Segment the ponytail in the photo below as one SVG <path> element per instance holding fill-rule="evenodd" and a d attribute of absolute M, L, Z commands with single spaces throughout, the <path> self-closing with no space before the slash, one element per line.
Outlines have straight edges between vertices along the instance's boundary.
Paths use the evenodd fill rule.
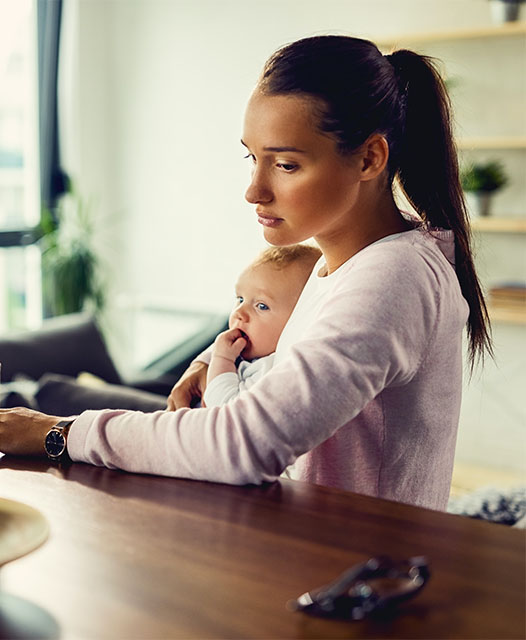
<path fill-rule="evenodd" d="M 431 59 L 407 50 L 399 50 L 385 57 L 372 42 L 357 38 L 330 35 L 301 39 L 280 49 L 267 62 L 259 82 L 260 90 L 270 95 L 285 94 L 311 95 L 319 100 L 319 128 L 336 140 L 341 155 L 353 154 L 374 132 L 384 134 L 389 146 L 389 183 L 397 176 L 407 197 L 430 231 L 436 227 L 453 230 L 455 240 L 456 270 L 462 293 L 470 308 L 467 326 L 469 345 L 469 359 L 472 371 L 477 358 L 483 360 L 486 353 L 493 355 L 489 318 L 481 287 L 475 271 L 471 246 L 471 233 L 459 177 L 458 161 L 452 134 L 450 101 L 443 82 Z"/>
<path fill-rule="evenodd" d="M 480 284 L 474 266 L 471 244 L 471 233 L 469 220 L 460 183 L 456 148 L 453 141 L 450 100 L 443 81 L 432 59 L 407 50 L 399 50 L 386 57 L 393 66 L 405 112 L 403 133 L 399 152 L 397 173 L 400 184 L 409 201 L 430 229 L 435 227 L 453 230 L 455 238 L 455 266 L 462 293 L 468 303 L 470 311 L 467 323 L 471 371 L 478 357 L 483 359 L 486 352 L 493 356 L 489 316 Z M 425 146 L 425 163 L 422 157 L 422 147 Z"/>

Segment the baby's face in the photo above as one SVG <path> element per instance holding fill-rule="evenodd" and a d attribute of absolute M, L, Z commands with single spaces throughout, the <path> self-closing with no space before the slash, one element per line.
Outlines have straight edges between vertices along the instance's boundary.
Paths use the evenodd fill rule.
<path fill-rule="evenodd" d="M 230 328 L 239 328 L 244 334 L 247 340 L 247 345 L 241 355 L 247 360 L 262 357 L 275 351 L 279 337 L 297 301 L 309 274 L 303 265 L 292 264 L 280 269 L 269 263 L 248 268 L 242 273 L 236 286 L 236 305 L 230 316 L 229 323 Z"/>

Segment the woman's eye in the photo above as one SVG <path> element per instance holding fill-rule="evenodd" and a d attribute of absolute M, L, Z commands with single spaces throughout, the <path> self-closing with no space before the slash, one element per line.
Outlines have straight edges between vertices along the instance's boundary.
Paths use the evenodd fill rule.
<path fill-rule="evenodd" d="M 254 155 L 249 153 L 250 154 L 245 155 L 244 158 L 245 159 L 251 159 L 253 164 L 255 164 L 256 160 Z"/>
<path fill-rule="evenodd" d="M 298 165 L 289 163 L 277 163 L 277 167 L 284 170 L 286 172 L 291 172 L 295 171 L 298 167 Z"/>
<path fill-rule="evenodd" d="M 264 303 L 261 302 L 256 304 L 256 308 L 261 311 L 264 311 L 269 310 L 269 307 Z"/>

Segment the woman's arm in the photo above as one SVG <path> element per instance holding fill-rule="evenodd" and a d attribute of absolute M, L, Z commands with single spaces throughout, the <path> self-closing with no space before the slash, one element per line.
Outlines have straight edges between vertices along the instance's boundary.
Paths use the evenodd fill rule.
<path fill-rule="evenodd" d="M 167 408 L 170 412 L 180 408 L 189 408 L 197 405 L 199 401 L 203 401 L 205 390 L 208 382 L 221 373 L 236 371 L 235 362 L 246 343 L 237 329 L 223 332 L 218 335 L 214 344 L 196 358 L 173 387 L 167 400 Z"/>
<path fill-rule="evenodd" d="M 226 406 L 191 410 L 184 408 L 174 412 L 86 411 L 74 422 L 69 433 L 68 451 L 73 460 L 130 471 L 239 484 L 256 483 L 274 479 L 299 456 L 323 442 L 354 417 L 387 386 L 401 386 L 411 380 L 425 356 L 440 313 L 459 316 L 459 291 L 442 291 L 433 269 L 422 269 L 422 262 L 403 246 L 395 248 L 392 261 L 372 251 L 369 258 L 354 265 L 352 277 L 332 291 L 316 321 L 290 350 L 287 357 L 252 387 Z M 445 308 L 439 309 L 443 297 Z"/>
<path fill-rule="evenodd" d="M 181 408 L 188 408 L 195 405 L 202 399 L 206 386 L 208 364 L 199 360 L 194 360 L 171 390 L 170 394 L 167 399 L 167 410 L 172 411 Z"/>
<path fill-rule="evenodd" d="M 0 409 L 0 452 L 7 454 L 29 456 L 46 456 L 44 445 L 46 435 L 53 426 L 58 423 L 61 418 L 57 416 L 51 416 L 25 408 L 16 408 L 12 409 Z"/>
<path fill-rule="evenodd" d="M 290 350 L 287 357 L 251 388 L 224 407 L 144 414 L 124 411 L 89 411 L 82 414 L 70 428 L 68 449 L 72 459 L 125 470 L 238 484 L 255 483 L 274 479 L 300 455 L 319 445 L 352 419 L 387 386 L 400 386 L 410 380 L 425 356 L 438 317 L 441 293 L 433 270 L 425 269 L 412 250 L 394 246 L 390 261 L 374 252 L 354 265 L 352 277 L 332 292 L 316 322 Z M 459 314 L 457 307 L 448 311 Z"/>

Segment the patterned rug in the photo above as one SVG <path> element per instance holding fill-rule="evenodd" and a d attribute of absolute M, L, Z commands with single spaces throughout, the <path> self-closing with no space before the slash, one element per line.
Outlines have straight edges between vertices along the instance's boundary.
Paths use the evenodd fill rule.
<path fill-rule="evenodd" d="M 453 497 L 449 501 L 447 512 L 511 526 L 517 528 L 526 529 L 526 484 L 509 489 L 504 489 L 493 487 L 484 487 L 466 495 Z"/>

